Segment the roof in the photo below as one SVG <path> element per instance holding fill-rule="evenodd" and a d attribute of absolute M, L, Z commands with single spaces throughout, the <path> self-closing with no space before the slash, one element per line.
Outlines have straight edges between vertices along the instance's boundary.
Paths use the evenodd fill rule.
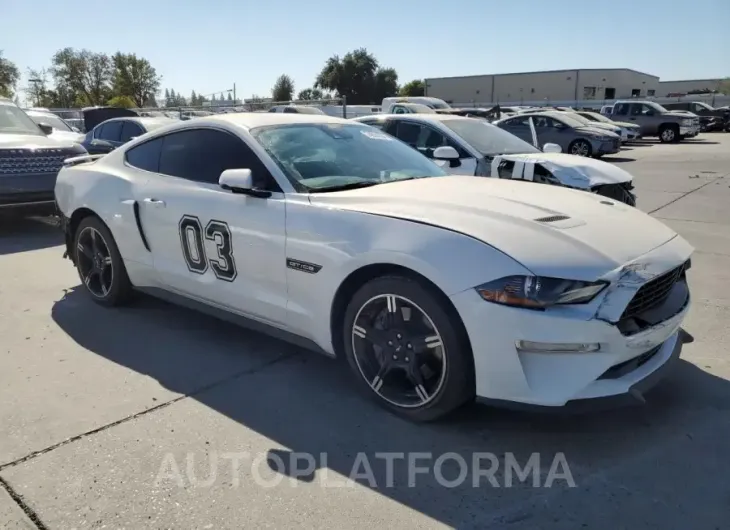
<path fill-rule="evenodd" d="M 141 125 L 147 129 L 160 127 L 168 124 L 178 122 L 174 119 L 165 117 L 136 117 L 130 116 L 128 117 L 122 117 L 112 118 L 103 122 L 104 123 L 115 121 L 132 121 Z"/>
<path fill-rule="evenodd" d="M 499 77 L 504 76 L 527 75 L 558 73 L 592 72 L 601 71 L 609 72 L 614 71 L 626 71 L 659 79 L 659 77 L 654 75 L 628 68 L 575 68 L 573 69 L 547 70 L 543 71 L 521 72 L 490 74 L 477 74 L 461 76 L 457 76 L 430 78 L 425 78 L 426 83 L 433 80 L 462 79 L 485 77 Z"/>
<path fill-rule="evenodd" d="M 400 119 L 408 119 L 414 121 L 421 121 L 425 122 L 434 121 L 443 122 L 441 121 L 462 120 L 473 120 L 474 118 L 450 114 L 445 114 L 431 113 L 425 114 L 410 113 L 406 114 L 377 114 L 355 118 L 347 121 L 358 121 L 358 122 L 370 120 L 374 118 L 381 119 L 387 119 L 391 118 Z"/>
<path fill-rule="evenodd" d="M 215 115 L 202 118 L 195 118 L 184 123 L 204 123 L 213 124 L 222 122 L 243 127 L 248 129 L 262 126 L 281 125 L 295 123 L 352 123 L 352 120 L 333 117 L 323 114 L 275 113 L 264 112 L 266 113 L 245 112 L 247 113 L 235 113 Z"/>

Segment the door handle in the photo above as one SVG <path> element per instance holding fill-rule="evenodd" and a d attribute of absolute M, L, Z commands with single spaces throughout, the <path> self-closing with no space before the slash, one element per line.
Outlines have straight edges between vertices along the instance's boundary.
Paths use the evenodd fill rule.
<path fill-rule="evenodd" d="M 145 198 L 144 201 L 145 203 L 150 204 L 157 207 L 165 207 L 166 205 L 164 201 L 152 198 Z"/>

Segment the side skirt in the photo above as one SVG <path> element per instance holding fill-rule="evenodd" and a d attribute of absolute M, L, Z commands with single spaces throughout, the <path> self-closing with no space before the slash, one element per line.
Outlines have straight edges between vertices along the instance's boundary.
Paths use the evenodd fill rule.
<path fill-rule="evenodd" d="M 220 320 L 226 321 L 241 327 L 264 334 L 302 348 L 333 358 L 336 357 L 327 352 L 311 340 L 299 336 L 271 325 L 228 311 L 197 300 L 193 299 L 156 287 L 137 287 L 136 290 L 167 302 L 209 315 Z"/>

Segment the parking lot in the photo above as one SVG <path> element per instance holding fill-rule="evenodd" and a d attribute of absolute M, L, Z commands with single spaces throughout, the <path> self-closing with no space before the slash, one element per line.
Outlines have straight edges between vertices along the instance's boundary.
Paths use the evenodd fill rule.
<path fill-rule="evenodd" d="M 346 366 L 293 346 L 147 297 L 123 309 L 101 309 L 84 295 L 71 262 L 62 259 L 61 235 L 52 225 L 36 219 L 0 227 L 0 528 L 105 528 L 400 528 L 637 528 L 686 529 L 727 528 L 730 517 L 730 249 L 730 134 L 716 133 L 676 145 L 650 141 L 607 158 L 635 175 L 639 207 L 671 226 L 697 248 L 689 274 L 694 304 L 684 328 L 694 337 L 673 374 L 649 394 L 645 405 L 570 416 L 509 411 L 474 405 L 445 422 L 415 426 L 388 414 L 354 391 Z M 383 453 L 440 455 L 455 453 L 471 464 L 475 454 L 490 453 L 501 461 L 494 484 L 483 478 L 475 488 L 471 478 L 449 488 L 431 472 L 412 477 L 397 459 L 389 477 Z M 541 479 L 507 482 L 503 456 L 507 453 L 523 466 L 538 453 Z M 575 487 L 560 479 L 544 487 L 556 454 L 563 454 Z M 363 457 L 372 467 L 375 484 L 365 479 L 346 483 L 354 468 L 362 472 Z M 450 458 L 441 471 L 451 480 L 460 473 L 456 458 Z M 309 464 L 301 455 L 313 455 L 314 467 L 298 473 Z"/>

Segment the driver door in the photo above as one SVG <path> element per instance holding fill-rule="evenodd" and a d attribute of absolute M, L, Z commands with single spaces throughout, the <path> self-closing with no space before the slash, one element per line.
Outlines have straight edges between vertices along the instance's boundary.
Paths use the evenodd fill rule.
<path fill-rule="evenodd" d="M 242 139 L 226 131 L 210 128 L 198 128 L 170 133 L 163 137 L 157 172 L 151 174 L 138 200 L 141 206 L 141 220 L 148 237 L 158 284 L 164 289 L 272 324 L 282 324 L 285 320 L 287 296 L 285 242 L 285 197 L 262 162 Z M 256 186 L 273 192 L 270 198 L 258 198 L 234 193 L 219 188 L 218 179 L 225 169 L 251 168 Z"/>

